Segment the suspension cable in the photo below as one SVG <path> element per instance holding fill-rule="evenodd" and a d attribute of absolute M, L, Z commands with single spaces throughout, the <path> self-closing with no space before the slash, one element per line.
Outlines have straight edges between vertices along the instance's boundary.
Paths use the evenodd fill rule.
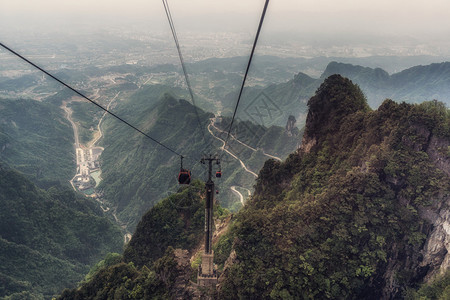
<path fill-rule="evenodd" d="M 162 0 L 171 31 L 172 33 L 177 50 L 181 64 L 182 70 L 184 74 L 185 80 L 188 88 L 192 103 L 194 106 L 195 111 L 199 127 L 200 127 L 203 139 L 205 140 L 205 136 L 204 129 L 200 120 L 200 119 L 197 106 L 194 99 L 194 95 L 191 86 L 187 71 L 185 65 L 184 59 L 181 50 L 178 39 L 174 24 L 170 10 L 168 2 L 168 0 Z"/>
<path fill-rule="evenodd" d="M 42 68 L 38 66 L 26 58 L 0 42 L 0 46 L 7 50 L 18 57 L 26 62 L 35 68 L 39 70 L 66 87 L 98 107 L 125 124 L 151 140 L 169 151 L 181 157 L 184 157 L 180 153 L 167 146 L 155 139 L 136 127 L 120 117 L 98 103 L 83 94 L 74 88 L 64 82 L 55 76 L 51 74 Z"/>
<path fill-rule="evenodd" d="M 247 77 L 253 57 L 258 40 L 259 36 L 265 16 L 269 2 L 269 0 L 266 0 L 261 17 L 255 38 L 250 56 L 245 73 L 236 104 L 230 125 L 227 134 L 226 140 L 222 150 L 222 155 L 228 142 L 233 124 L 236 114 L 241 98 Z"/>

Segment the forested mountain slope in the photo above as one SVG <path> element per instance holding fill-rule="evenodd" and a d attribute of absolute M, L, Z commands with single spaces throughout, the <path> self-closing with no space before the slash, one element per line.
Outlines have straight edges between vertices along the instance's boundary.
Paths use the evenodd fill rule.
<path fill-rule="evenodd" d="M 127 246 L 122 261 L 104 265 L 95 272 L 91 279 L 76 289 L 65 289 L 58 299 L 178 299 L 191 299 L 194 294 L 190 281 L 196 276 L 198 263 L 191 264 L 190 259 L 198 247 L 199 242 L 203 240 L 204 216 L 204 184 L 196 179 L 191 185 L 180 188 L 178 192 L 162 200 L 148 211 L 142 218 L 131 241 Z M 229 217 L 229 213 L 216 204 L 215 209 L 215 217 L 219 219 Z"/>
<path fill-rule="evenodd" d="M 3 165 L 0 165 L 0 281 L 0 297 L 16 294 L 15 296 L 22 299 L 32 295 L 40 300 L 43 296 L 47 299 L 58 292 L 64 287 L 73 286 L 82 279 L 89 269 L 89 266 L 97 261 L 107 253 L 121 251 L 123 239 L 119 228 L 106 218 L 93 201 L 76 195 L 71 191 L 64 187 L 55 186 L 46 191 L 39 188 L 19 173 Z"/>
<path fill-rule="evenodd" d="M 294 126 L 288 133 L 285 128 L 273 126 L 269 128 L 246 122 L 236 121 L 227 148 L 236 158 L 220 149 L 227 137 L 229 118 L 220 118 L 214 119 L 214 115 L 197 108 L 185 100 L 177 99 L 167 92 L 169 88 L 161 85 L 145 87 L 137 92 L 128 100 L 117 106 L 114 111 L 119 115 L 165 145 L 186 157 L 183 165 L 192 170 L 193 177 L 203 180 L 206 178 L 206 167 L 199 162 L 202 156 L 212 154 L 222 156 L 224 178 L 217 181 L 217 187 L 220 191 L 219 199 L 224 207 L 240 206 L 239 198 L 230 190 L 230 186 L 239 186 L 245 189 L 252 189 L 256 173 L 262 166 L 269 154 L 285 157 L 296 148 L 301 138 L 301 132 Z M 180 168 L 180 157 L 111 118 L 107 118 L 104 123 L 104 139 L 101 144 L 105 149 L 101 156 L 103 181 L 99 187 L 104 196 L 117 210 L 117 216 L 128 225 L 129 230 L 133 231 L 141 216 L 161 199 L 176 191 L 178 173 Z M 237 157 L 255 174 L 245 171 Z M 241 141 L 251 147 L 244 145 Z"/>
<path fill-rule="evenodd" d="M 111 118 L 107 118 L 104 123 L 105 137 L 101 145 L 106 148 L 101 156 L 103 181 L 100 187 L 104 194 L 106 199 L 116 207 L 119 218 L 129 224 L 129 228 L 133 229 L 145 211 L 155 204 L 169 192 L 175 185 L 180 166 L 180 157 Z M 135 95 L 132 100 L 117 108 L 118 114 L 132 123 L 157 140 L 163 143 L 175 151 L 186 156 L 185 163 L 186 167 L 192 168 L 200 158 L 202 149 L 213 142 L 211 137 L 206 135 L 204 140 L 202 132 L 199 128 L 197 116 L 194 107 L 185 100 L 177 100 L 164 93 L 168 88 L 164 86 L 147 88 Z M 212 115 L 199 110 L 199 119 L 205 127 Z M 197 177 L 201 170 L 199 163 L 192 171 Z"/>
<path fill-rule="evenodd" d="M 360 89 L 339 75 L 333 75 L 324 82 L 308 103 L 309 111 L 301 149 L 282 163 L 271 160 L 267 161 L 258 178 L 254 196 L 237 217 L 229 239 L 233 241 L 233 250 L 220 282 L 220 297 L 228 299 L 243 298 L 335 298 L 373 299 L 401 297 L 405 290 L 448 269 L 446 242 L 450 237 L 444 229 L 448 224 L 450 193 L 450 118 L 448 109 L 440 102 L 429 102 L 418 105 L 398 104 L 388 99 L 375 111 L 371 111 Z"/>
<path fill-rule="evenodd" d="M 73 144 L 73 131 L 70 124 L 64 117 L 63 111 L 55 105 L 27 99 L 0 99 L 0 160 L 22 172 L 35 182 L 44 187 L 49 187 L 53 184 L 63 182 L 68 185 L 68 181 L 72 178 L 75 171 L 75 158 Z"/>

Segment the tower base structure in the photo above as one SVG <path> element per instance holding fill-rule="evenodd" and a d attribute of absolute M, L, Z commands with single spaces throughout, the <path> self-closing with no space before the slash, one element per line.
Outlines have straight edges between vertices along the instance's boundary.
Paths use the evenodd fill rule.
<path fill-rule="evenodd" d="M 210 287 L 215 288 L 218 281 L 218 279 L 216 267 L 213 261 L 214 261 L 214 253 L 212 250 L 210 254 L 206 253 L 205 252 L 202 256 L 202 263 L 199 267 L 198 276 L 197 282 L 199 286 Z"/>

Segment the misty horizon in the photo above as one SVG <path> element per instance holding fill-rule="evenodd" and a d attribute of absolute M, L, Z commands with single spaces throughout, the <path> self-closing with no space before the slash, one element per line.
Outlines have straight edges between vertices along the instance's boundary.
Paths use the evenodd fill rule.
<path fill-rule="evenodd" d="M 372 2 L 349 0 L 337 2 L 326 0 L 312 1 L 283 0 L 270 2 L 261 37 L 263 40 L 265 35 L 285 33 L 298 34 L 308 39 L 314 37 L 321 39 L 331 36 L 339 39 L 354 40 L 366 36 L 409 37 L 419 39 L 440 39 L 443 43 L 450 33 L 450 21 L 447 14 L 450 9 L 450 2 L 443 0 L 427 0 L 393 1 L 383 0 Z M 55 0 L 28 1 L 24 0 L 2 0 L 0 4 L 0 35 L 19 31 L 32 32 L 52 32 L 56 31 L 71 33 L 81 31 L 88 33 L 100 30 L 121 29 L 125 31 L 133 30 L 140 32 L 152 34 L 156 32 L 170 33 L 162 3 L 158 1 L 133 0 L 125 2 L 98 0 L 94 2 L 85 0 L 60 2 Z M 223 1 L 210 1 L 198 0 L 188 1 L 174 0 L 169 2 L 177 31 L 180 35 L 180 40 L 185 32 L 209 33 L 226 32 L 254 34 L 264 4 L 263 0 L 248 0 L 244 2 L 235 0 Z"/>
<path fill-rule="evenodd" d="M 450 41 L 446 38 L 450 33 L 450 21 L 445 15 L 450 9 L 450 4 L 443 0 L 392 1 L 383 0 L 371 4 L 354 0 L 347 0 L 337 3 L 325 0 L 315 1 L 304 1 L 284 0 L 270 3 L 255 55 L 270 55 L 282 57 L 299 57 L 303 58 L 326 57 L 359 58 L 385 56 L 399 56 L 404 57 L 425 56 L 436 57 L 426 62 L 438 62 L 450 60 Z M 26 55 L 83 55 L 91 53 L 126 52 L 127 48 L 135 56 L 140 53 L 148 58 L 140 62 L 153 61 L 154 49 L 165 52 L 166 63 L 178 64 L 175 47 L 161 1 L 132 0 L 126 3 L 100 0 L 92 3 L 86 0 L 61 2 L 53 0 L 41 0 L 37 3 L 24 0 L 3 0 L 0 4 L 0 41 L 22 51 Z M 181 46 L 187 63 L 217 57 L 248 56 L 264 2 L 260 0 L 251 0 L 240 2 L 236 0 L 211 2 L 200 0 L 189 1 L 173 0 L 169 2 Z M 9 58 L 6 53 L 0 51 L 0 57 Z M 400 70 L 392 68 L 386 70 L 391 73 Z M 387 67 L 380 64 L 374 67 Z"/>

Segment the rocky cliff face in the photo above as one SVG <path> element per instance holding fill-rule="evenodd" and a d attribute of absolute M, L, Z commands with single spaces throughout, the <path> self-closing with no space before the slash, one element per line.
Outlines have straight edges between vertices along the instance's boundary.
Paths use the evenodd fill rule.
<path fill-rule="evenodd" d="M 430 281 L 437 275 L 441 275 L 450 269 L 450 196 L 443 197 L 434 199 L 431 207 L 422 208 L 420 211 L 420 216 L 431 224 L 431 228 L 427 232 L 427 238 L 424 246 L 422 250 L 423 259 L 418 267 L 427 268 L 427 272 L 424 278 L 425 281 Z"/>
<path fill-rule="evenodd" d="M 446 194 L 439 194 L 438 197 L 431 199 L 432 204 L 428 207 L 422 207 L 419 212 L 421 217 L 429 222 L 432 226 L 427 234 L 427 239 L 423 249 L 423 260 L 420 265 L 422 267 L 428 267 L 429 269 L 424 281 L 428 281 L 437 275 L 443 275 L 450 267 L 450 195 Z M 426 146 L 426 152 L 436 167 L 449 177 L 450 175 L 450 157 L 449 153 L 450 147 L 450 140 L 437 137 L 429 133 L 429 141 Z"/>
<path fill-rule="evenodd" d="M 288 118 L 287 125 L 286 123 L 285 129 L 288 135 L 291 136 L 293 135 L 293 130 L 295 127 L 296 120 L 294 116 L 290 115 Z"/>
<path fill-rule="evenodd" d="M 195 294 L 196 290 L 192 285 L 190 281 L 190 275 L 192 271 L 190 263 L 190 255 L 187 250 L 179 249 L 175 249 L 174 252 L 175 260 L 177 264 L 176 266 L 177 274 L 173 283 L 168 283 L 167 286 L 172 285 L 172 292 L 171 299 L 188 299 L 192 298 Z"/>
<path fill-rule="evenodd" d="M 413 278 L 418 282 L 429 282 L 438 276 L 446 273 L 450 267 L 450 196 L 448 192 L 448 187 L 437 186 L 436 189 L 441 191 L 429 198 L 426 205 L 421 205 L 417 208 L 420 219 L 424 221 L 421 227 L 421 231 L 425 238 L 421 248 L 415 251 L 407 250 L 403 252 L 403 256 L 396 243 L 392 248 L 392 254 L 383 277 L 385 282 L 382 295 L 384 299 L 390 299 L 394 295 L 399 295 L 401 291 L 395 276 L 403 269 L 409 269 L 414 274 Z M 437 170 L 441 171 L 444 178 L 450 175 L 450 156 L 446 151 L 450 145 L 450 139 L 436 136 L 433 131 L 422 123 L 409 122 L 408 129 L 402 137 L 402 145 L 415 152 L 427 154 L 431 163 L 435 166 Z M 398 189 L 401 189 L 403 182 L 394 180 L 387 178 L 388 181 Z M 399 198 L 400 202 L 406 206 L 410 204 L 403 198 Z"/>

